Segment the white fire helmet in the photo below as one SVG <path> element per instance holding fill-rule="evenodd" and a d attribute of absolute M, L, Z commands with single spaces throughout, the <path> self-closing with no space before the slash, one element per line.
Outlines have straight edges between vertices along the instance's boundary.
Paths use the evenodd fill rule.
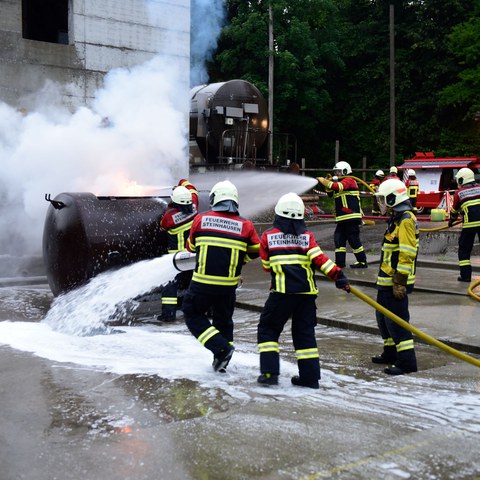
<path fill-rule="evenodd" d="M 305 208 L 302 199 L 295 193 L 290 192 L 282 196 L 278 201 L 275 207 L 275 213 L 280 216 L 291 219 L 304 219 L 304 212 Z"/>
<path fill-rule="evenodd" d="M 464 185 L 475 181 L 475 175 L 473 171 L 471 169 L 467 168 L 461 168 L 457 173 L 455 176 L 455 180 L 457 181 L 458 185 Z"/>
<path fill-rule="evenodd" d="M 192 204 L 192 195 L 190 191 L 190 190 L 183 186 L 178 186 L 174 188 L 174 189 L 171 196 L 172 202 L 173 202 L 180 205 L 188 205 Z"/>
<path fill-rule="evenodd" d="M 416 176 L 416 174 L 415 170 L 411 169 L 408 169 L 407 171 L 407 175 L 410 177 Z"/>
<path fill-rule="evenodd" d="M 210 205 L 214 206 L 218 203 L 225 200 L 231 200 L 235 202 L 238 207 L 239 201 L 238 191 L 234 184 L 227 180 L 216 183 L 211 189 L 209 198 L 210 200 Z"/>
<path fill-rule="evenodd" d="M 378 191 L 375 194 L 382 214 L 384 215 L 388 212 L 388 208 L 393 208 L 404 201 L 409 199 L 408 191 L 404 183 L 399 179 L 388 179 L 379 185 Z"/>
<path fill-rule="evenodd" d="M 377 170 L 375 174 L 375 176 L 380 177 L 382 177 L 383 179 L 384 175 L 384 172 L 381 170 Z"/>
<path fill-rule="evenodd" d="M 352 170 L 350 164 L 344 161 L 340 161 L 334 165 L 333 170 L 335 175 L 342 176 L 348 175 L 352 173 Z"/>
<path fill-rule="evenodd" d="M 397 174 L 398 172 L 398 171 L 397 167 L 393 166 L 391 166 L 389 171 L 392 175 L 393 172 L 393 174 Z"/>

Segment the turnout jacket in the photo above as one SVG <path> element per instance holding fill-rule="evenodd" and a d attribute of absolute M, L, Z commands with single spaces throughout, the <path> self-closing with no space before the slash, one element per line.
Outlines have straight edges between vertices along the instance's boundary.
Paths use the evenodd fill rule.
<path fill-rule="evenodd" d="M 393 276 L 395 272 L 408 275 L 407 284 L 407 289 L 412 290 L 415 282 L 416 262 L 418 254 L 419 238 L 419 230 L 416 218 L 412 211 L 405 211 L 394 214 L 390 219 L 383 239 L 380 263 L 380 267 L 377 279 L 377 287 L 381 289 L 385 287 L 389 288 L 393 286 Z"/>
<path fill-rule="evenodd" d="M 379 178 L 375 176 L 369 183 L 369 185 L 375 192 L 379 189 L 378 188 L 382 182 L 383 181 Z"/>
<path fill-rule="evenodd" d="M 330 181 L 326 188 L 327 194 L 335 199 L 335 212 L 336 222 L 352 220 L 361 220 L 362 216 L 360 201 L 360 196 L 358 186 L 356 181 L 350 177 L 346 177 L 337 182 Z"/>
<path fill-rule="evenodd" d="M 405 183 L 409 197 L 414 199 L 417 198 L 419 190 L 419 182 L 417 178 L 408 178 Z"/>
<path fill-rule="evenodd" d="M 341 270 L 328 256 L 324 254 L 318 245 L 312 233 L 307 231 L 299 235 L 286 234 L 277 228 L 271 227 L 262 234 L 260 245 L 260 255 L 263 269 L 271 274 L 271 290 L 278 293 L 295 294 L 318 294 L 312 265 L 321 270 L 323 274 L 334 280 L 338 277 Z"/>
<path fill-rule="evenodd" d="M 212 294 L 221 293 L 227 289 L 234 290 L 238 284 L 243 264 L 259 256 L 259 248 L 260 240 L 252 222 L 235 213 L 209 211 L 196 216 L 190 231 L 190 235 L 186 246 L 189 251 L 196 253 L 196 264 L 190 288 L 194 291 Z"/>
<path fill-rule="evenodd" d="M 173 253 L 186 249 L 186 244 L 193 221 L 198 212 L 198 193 L 195 187 L 187 180 L 181 179 L 178 185 L 186 187 L 192 194 L 192 213 L 186 213 L 171 204 L 161 219 L 160 226 L 168 232 L 167 248 L 169 253 Z"/>
<path fill-rule="evenodd" d="M 462 210 L 463 218 L 463 228 L 471 228 L 480 227 L 480 184 L 474 184 L 467 186 L 465 186 L 455 192 L 451 212 L 451 218 L 455 219 Z"/>

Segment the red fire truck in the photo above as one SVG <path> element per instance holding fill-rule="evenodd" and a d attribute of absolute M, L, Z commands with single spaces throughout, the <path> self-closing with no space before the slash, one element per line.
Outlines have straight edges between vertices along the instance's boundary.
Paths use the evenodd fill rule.
<path fill-rule="evenodd" d="M 419 183 L 419 193 L 417 199 L 417 206 L 419 212 L 437 208 L 442 201 L 446 192 L 453 194 L 457 186 L 455 179 L 455 175 L 460 168 L 466 167 L 471 168 L 474 172 L 477 180 L 480 181 L 480 157 L 476 156 L 468 157 L 435 157 L 434 153 L 430 152 L 415 152 L 414 157 L 405 160 L 403 164 L 397 168 L 404 171 L 404 179 L 406 179 L 408 169 L 414 169 Z M 402 176 L 399 171 L 400 178 Z"/>

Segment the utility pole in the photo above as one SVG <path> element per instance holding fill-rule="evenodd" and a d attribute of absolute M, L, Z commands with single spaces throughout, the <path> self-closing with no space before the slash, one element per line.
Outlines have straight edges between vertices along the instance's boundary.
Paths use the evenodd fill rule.
<path fill-rule="evenodd" d="M 269 55 L 268 78 L 268 106 L 269 128 L 269 139 L 268 158 L 268 162 L 271 166 L 273 163 L 273 95 L 274 81 L 273 77 L 274 69 L 274 52 L 273 29 L 273 15 L 271 2 L 270 2 L 268 11 L 269 13 Z"/>
<path fill-rule="evenodd" d="M 389 14 L 389 27 L 390 37 L 389 41 L 390 47 L 390 166 L 395 165 L 395 145 L 396 141 L 395 134 L 396 129 L 395 120 L 395 55 L 394 32 L 394 5 L 390 3 Z"/>

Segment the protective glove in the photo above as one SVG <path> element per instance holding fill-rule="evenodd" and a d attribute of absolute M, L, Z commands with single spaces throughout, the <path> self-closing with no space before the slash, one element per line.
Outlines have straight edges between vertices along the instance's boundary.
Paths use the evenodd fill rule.
<path fill-rule="evenodd" d="M 328 186 L 329 182 L 326 178 L 322 177 L 317 177 L 318 182 L 322 184 L 324 186 Z"/>
<path fill-rule="evenodd" d="M 393 276 L 393 294 L 394 298 L 398 300 L 402 300 L 407 295 L 406 288 L 408 277 L 408 275 L 397 272 Z"/>
<path fill-rule="evenodd" d="M 343 272 L 344 271 L 340 271 L 335 280 L 335 284 L 336 288 L 345 290 L 345 291 L 349 293 L 350 291 L 350 287 L 348 278 L 347 278 Z"/>
<path fill-rule="evenodd" d="M 452 227 L 455 221 L 457 220 L 458 216 L 456 215 L 450 214 L 450 218 L 448 223 L 448 227 Z"/>

